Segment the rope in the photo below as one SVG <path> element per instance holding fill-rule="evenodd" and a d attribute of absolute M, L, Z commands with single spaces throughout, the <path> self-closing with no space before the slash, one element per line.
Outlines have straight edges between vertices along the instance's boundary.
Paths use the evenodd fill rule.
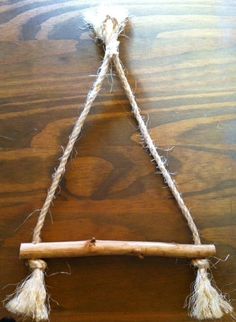
<path fill-rule="evenodd" d="M 174 181 L 166 168 L 164 163 L 156 148 L 143 119 L 133 93 L 130 86 L 128 81 L 125 75 L 125 73 L 120 60 L 118 54 L 113 56 L 113 62 L 116 68 L 119 77 L 121 81 L 126 94 L 129 100 L 135 118 L 138 124 L 139 128 L 147 147 L 161 172 L 164 178 L 164 179 L 172 193 L 182 213 L 185 218 L 192 233 L 194 244 L 201 244 L 201 241 L 197 227 L 188 208 L 185 203 Z"/>
<path fill-rule="evenodd" d="M 88 94 L 83 110 L 76 122 L 73 129 L 66 147 L 62 156 L 58 167 L 53 175 L 52 183 L 49 189 L 44 203 L 42 207 L 35 227 L 33 233 L 33 237 L 32 242 L 37 243 L 41 242 L 41 234 L 47 214 L 52 203 L 55 197 L 55 194 L 58 187 L 63 174 L 64 174 L 67 162 L 70 155 L 73 149 L 75 143 L 78 137 L 81 132 L 82 128 L 89 113 L 92 105 L 101 88 L 103 82 L 108 70 L 110 61 L 115 51 L 116 53 L 118 44 L 119 46 L 119 41 L 115 43 L 111 43 L 106 49 L 103 61 L 98 74 L 96 81 L 95 81 L 91 90 Z"/>

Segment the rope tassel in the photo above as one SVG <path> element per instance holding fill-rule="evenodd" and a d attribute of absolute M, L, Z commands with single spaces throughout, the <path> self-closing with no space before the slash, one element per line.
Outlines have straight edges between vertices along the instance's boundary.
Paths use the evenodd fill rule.
<path fill-rule="evenodd" d="M 194 285 L 193 292 L 189 300 L 189 305 L 190 315 L 194 318 L 201 320 L 208 319 L 216 319 L 221 318 L 225 314 L 233 314 L 233 309 L 229 302 L 227 301 L 225 296 L 218 290 L 213 286 L 211 280 L 212 280 L 211 275 L 209 271 L 210 267 L 208 260 L 195 260 L 191 262 L 197 269 L 197 274 L 196 279 Z"/>
<path fill-rule="evenodd" d="M 17 288 L 13 298 L 10 299 L 6 305 L 7 309 L 14 314 L 20 315 L 24 318 L 31 318 L 36 321 L 48 320 L 48 313 L 49 309 L 47 303 L 47 295 L 44 278 L 44 272 L 46 268 L 46 263 L 42 260 L 30 260 L 29 265 L 32 272 Z"/>

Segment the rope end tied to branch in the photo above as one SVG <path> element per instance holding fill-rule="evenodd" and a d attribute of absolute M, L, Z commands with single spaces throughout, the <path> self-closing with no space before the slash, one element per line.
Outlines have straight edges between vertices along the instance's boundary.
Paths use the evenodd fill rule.
<path fill-rule="evenodd" d="M 221 318 L 225 314 L 233 314 L 233 309 L 231 305 L 224 295 L 217 288 L 212 285 L 212 278 L 210 272 L 210 266 L 209 261 L 205 259 L 199 260 L 192 260 L 193 265 L 197 268 L 197 274 L 193 289 L 193 292 L 189 299 L 189 306 L 190 316 L 199 320 L 210 319 L 217 319 Z"/>
<path fill-rule="evenodd" d="M 29 260 L 29 267 L 31 268 L 32 272 L 17 288 L 14 294 L 8 298 L 9 301 L 5 304 L 6 309 L 14 314 L 21 316 L 24 318 L 31 318 L 37 322 L 40 321 L 44 321 L 48 320 L 49 310 L 47 303 L 47 293 L 45 285 L 44 275 L 47 265 L 43 260 Z"/>

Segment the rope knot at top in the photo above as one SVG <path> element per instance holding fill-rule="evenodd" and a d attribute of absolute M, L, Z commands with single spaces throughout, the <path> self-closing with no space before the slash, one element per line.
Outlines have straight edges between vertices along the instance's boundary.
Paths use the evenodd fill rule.
<path fill-rule="evenodd" d="M 31 270 L 37 269 L 41 269 L 39 270 L 45 271 L 47 267 L 47 266 L 46 262 L 40 259 L 35 259 L 37 260 L 29 260 L 29 266 Z"/>
<path fill-rule="evenodd" d="M 128 18 L 128 13 L 126 9 L 122 7 L 118 6 L 105 6 L 101 5 L 93 10 L 85 10 L 84 15 L 85 21 L 94 29 L 96 37 L 101 40 L 105 45 L 109 45 L 113 40 L 118 38 L 119 34 L 121 33 L 125 26 Z"/>

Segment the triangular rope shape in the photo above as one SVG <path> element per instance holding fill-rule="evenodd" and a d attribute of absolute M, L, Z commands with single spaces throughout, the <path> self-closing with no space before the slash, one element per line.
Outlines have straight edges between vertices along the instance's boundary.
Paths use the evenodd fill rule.
<path fill-rule="evenodd" d="M 119 56 L 119 44 L 118 37 L 126 25 L 128 14 L 122 7 L 99 7 L 85 12 L 85 19 L 94 30 L 96 37 L 105 44 L 105 52 L 102 64 L 92 88 L 88 95 L 83 109 L 75 124 L 66 147 L 62 156 L 58 167 L 53 176 L 52 182 L 41 210 L 33 234 L 32 244 L 22 244 L 21 251 L 21 256 L 29 259 L 29 266 L 32 272 L 17 289 L 14 295 L 9 297 L 5 307 L 13 313 L 32 318 L 37 321 L 48 320 L 49 310 L 44 278 L 44 273 L 47 265 L 45 261 L 37 258 L 34 254 L 44 253 L 45 257 L 59 257 L 68 250 L 77 252 L 75 256 L 118 254 L 127 255 L 156 255 L 188 257 L 192 259 L 192 263 L 197 269 L 197 275 L 194 287 L 193 293 L 190 297 L 189 304 L 190 316 L 199 319 L 210 319 L 221 318 L 224 313 L 233 313 L 233 308 L 221 292 L 211 285 L 210 264 L 206 258 L 215 253 L 214 245 L 202 245 L 198 230 L 194 222 L 191 214 L 160 156 L 155 146 L 143 119 L 133 93 L 124 72 Z M 111 62 L 113 63 L 131 106 L 133 114 L 138 124 L 140 132 L 149 151 L 155 161 L 187 222 L 192 234 L 194 245 L 181 245 L 150 242 L 96 241 L 96 240 L 62 243 L 41 243 L 41 234 L 47 214 L 51 205 L 75 143 L 80 133 L 94 101 L 100 90 L 109 68 Z M 45 250 L 48 246 L 49 252 L 47 256 Z M 66 257 L 72 255 L 67 253 Z"/>

